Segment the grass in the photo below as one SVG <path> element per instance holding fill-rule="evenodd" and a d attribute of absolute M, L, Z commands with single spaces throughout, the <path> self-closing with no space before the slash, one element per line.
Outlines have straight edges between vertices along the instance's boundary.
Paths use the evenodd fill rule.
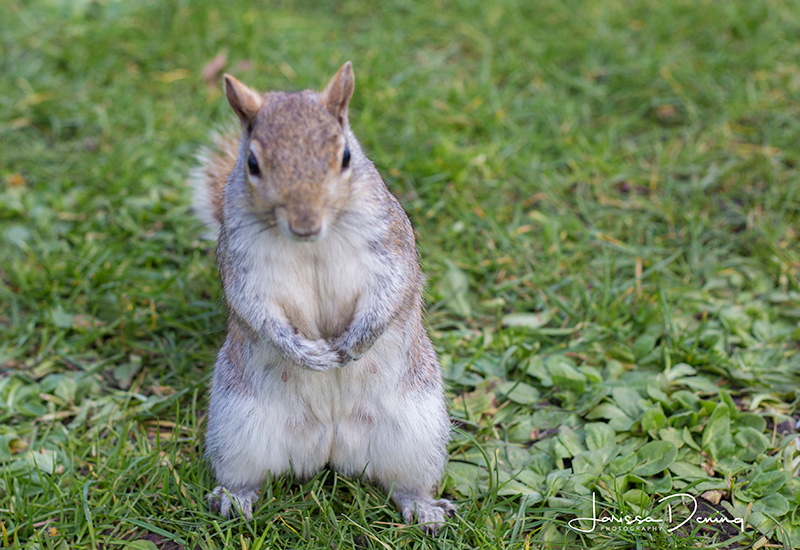
<path fill-rule="evenodd" d="M 797 434 L 800 340 L 800 148 L 800 4 L 793 0 L 710 2 L 449 1 L 345 2 L 153 2 L 9 0 L 0 3 L 0 509 L 0 546 L 12 548 L 420 548 L 791 548 L 800 546 L 799 454 Z M 428 286 L 428 323 L 445 372 L 454 431 L 443 491 L 459 502 L 459 516 L 434 541 L 405 526 L 384 492 L 328 471 L 305 483 L 284 478 L 265 484 L 254 522 L 227 521 L 208 512 L 204 498 L 214 482 L 201 456 L 208 373 L 226 325 L 212 247 L 191 215 L 185 177 L 210 129 L 232 119 L 218 83 L 206 84 L 201 67 L 221 52 L 227 53 L 226 70 L 260 89 L 320 88 L 347 58 L 354 62 L 357 84 L 350 114 L 354 130 L 415 223 Z M 598 519 L 632 515 L 686 518 L 686 505 L 661 500 L 678 492 L 704 499 L 696 518 L 673 532 L 663 529 L 577 530 L 596 499 Z M 722 509 L 746 525 L 699 523 Z"/>

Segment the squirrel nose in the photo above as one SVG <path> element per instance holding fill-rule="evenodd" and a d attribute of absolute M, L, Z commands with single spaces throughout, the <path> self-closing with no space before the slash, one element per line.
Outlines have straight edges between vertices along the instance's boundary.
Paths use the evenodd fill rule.
<path fill-rule="evenodd" d="M 321 231 L 321 224 L 317 224 L 314 226 L 303 226 L 297 227 L 292 225 L 291 224 L 289 228 L 292 234 L 297 237 L 303 239 L 311 239 L 319 235 Z"/>
<path fill-rule="evenodd" d="M 290 213 L 288 223 L 288 228 L 292 236 L 300 240 L 314 240 L 321 235 L 322 227 L 322 221 L 320 217 L 307 212 L 301 212 L 292 217 Z"/>
<path fill-rule="evenodd" d="M 300 208 L 289 208 L 286 212 L 286 236 L 298 241 L 314 241 L 320 239 L 324 232 L 324 213 L 321 208 L 304 207 Z"/>

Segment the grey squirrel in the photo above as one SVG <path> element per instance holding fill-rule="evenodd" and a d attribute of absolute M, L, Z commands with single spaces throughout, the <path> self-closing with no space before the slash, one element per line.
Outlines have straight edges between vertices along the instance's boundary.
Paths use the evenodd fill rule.
<path fill-rule="evenodd" d="M 313 476 L 327 464 L 338 472 L 375 480 L 390 493 L 407 523 L 418 522 L 425 531 L 433 534 L 456 509 L 448 500 L 432 498 L 446 463 L 450 424 L 446 410 L 439 362 L 423 324 L 422 275 L 410 220 L 354 137 L 348 119 L 348 105 L 355 87 L 352 66 L 347 61 L 322 91 L 257 93 L 230 75 L 224 75 L 226 98 L 241 122 L 241 137 L 217 135 L 215 149 L 205 151 L 191 177 L 196 213 L 218 236 L 217 258 L 229 315 L 227 337 L 217 357 L 212 381 L 205 452 L 219 482 L 210 498 L 212 507 L 227 517 L 236 512 L 249 519 L 260 488 L 268 473 L 279 475 L 290 470 L 301 477 Z"/>

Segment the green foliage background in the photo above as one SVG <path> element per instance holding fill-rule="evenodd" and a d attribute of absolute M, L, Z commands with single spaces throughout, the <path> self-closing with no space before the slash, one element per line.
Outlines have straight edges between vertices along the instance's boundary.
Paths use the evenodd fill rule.
<path fill-rule="evenodd" d="M 297 547 L 650 548 L 800 546 L 800 454 L 796 427 L 800 362 L 800 178 L 800 3 L 794 0 L 708 2 L 584 1 L 279 2 L 7 0 L 0 2 L 0 469 L 0 546 L 15 548 L 293 548 Z M 254 522 L 225 521 L 208 513 L 203 497 L 214 484 L 201 455 L 207 376 L 225 324 L 212 247 L 190 212 L 185 176 L 210 130 L 233 119 L 217 84 L 203 81 L 201 68 L 221 51 L 227 55 L 226 70 L 259 89 L 320 88 L 347 58 L 354 62 L 357 83 L 350 116 L 356 134 L 413 219 L 428 280 L 429 325 L 444 368 L 455 429 L 443 491 L 459 502 L 459 517 L 434 540 L 404 526 L 387 496 L 374 487 L 327 472 L 303 484 L 286 478 L 266 484 Z M 579 532 L 566 522 L 591 515 L 594 493 L 600 514 L 665 516 L 665 496 L 683 492 L 708 499 L 702 513 L 746 520 L 745 532 L 691 522 L 680 530 Z"/>

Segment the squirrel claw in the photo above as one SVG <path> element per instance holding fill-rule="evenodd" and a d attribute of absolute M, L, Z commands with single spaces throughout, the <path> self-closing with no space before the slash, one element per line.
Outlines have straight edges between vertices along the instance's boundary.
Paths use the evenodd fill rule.
<path fill-rule="evenodd" d="M 225 518 L 229 519 L 233 516 L 249 520 L 253 518 L 252 510 L 253 504 L 258 499 L 258 491 L 248 489 L 230 492 L 224 486 L 218 486 L 208 496 L 210 511 L 221 513 Z"/>
<path fill-rule="evenodd" d="M 357 361 L 363 357 L 366 351 L 359 353 L 345 344 L 345 334 L 333 341 L 332 344 L 338 355 L 342 367 L 351 362 Z"/>
<path fill-rule="evenodd" d="M 405 522 L 409 524 L 416 523 L 418 528 L 428 535 L 436 535 L 445 523 L 445 518 L 453 518 L 456 513 L 456 506 L 446 499 L 433 500 L 429 497 L 400 492 L 396 492 L 393 497 L 399 507 Z"/>
<path fill-rule="evenodd" d="M 343 367 L 352 362 L 359 360 L 363 355 L 356 356 L 350 352 L 342 348 L 336 347 L 337 352 L 339 359 L 340 367 Z"/>

